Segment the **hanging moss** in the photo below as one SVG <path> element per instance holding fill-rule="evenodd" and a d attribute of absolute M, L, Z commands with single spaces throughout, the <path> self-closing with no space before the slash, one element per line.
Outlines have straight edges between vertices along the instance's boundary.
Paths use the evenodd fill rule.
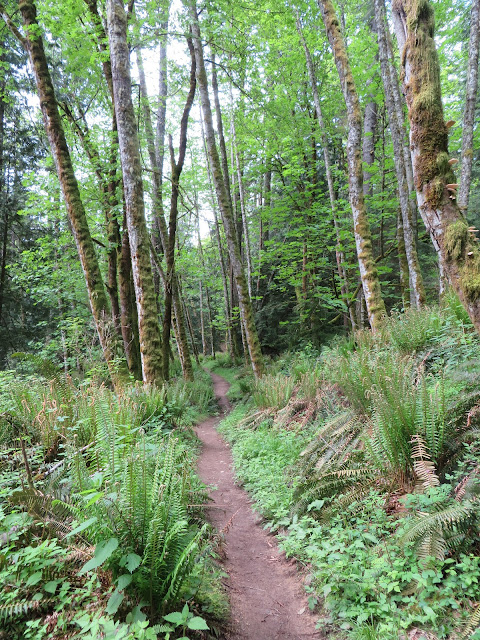
<path fill-rule="evenodd" d="M 470 303 L 480 298 L 480 252 L 468 228 L 467 223 L 463 220 L 458 220 L 449 225 L 445 230 L 444 243 L 447 259 L 457 263 L 459 268 L 460 283 L 466 298 Z"/>
<path fill-rule="evenodd" d="M 447 183 L 455 181 L 452 169 L 448 162 L 448 131 L 443 116 L 439 64 L 434 39 L 434 14 L 429 0 L 410 0 L 404 3 L 407 18 L 408 36 L 404 54 L 408 51 L 408 61 L 411 66 L 410 78 L 411 84 L 409 95 L 409 114 L 412 131 L 412 142 L 418 151 L 415 160 L 415 182 L 417 190 L 421 191 L 427 184 L 426 195 L 427 202 L 433 207 L 438 207 L 445 195 L 443 186 Z"/>
<path fill-rule="evenodd" d="M 469 240 L 469 234 L 467 224 L 462 220 L 458 220 L 447 227 L 445 231 L 445 241 L 444 241 L 447 258 L 456 261 L 463 257 L 465 251 Z"/>
<path fill-rule="evenodd" d="M 470 257 L 467 257 L 466 261 L 461 273 L 461 283 L 466 296 L 471 303 L 480 298 L 480 255 L 478 252 Z"/>

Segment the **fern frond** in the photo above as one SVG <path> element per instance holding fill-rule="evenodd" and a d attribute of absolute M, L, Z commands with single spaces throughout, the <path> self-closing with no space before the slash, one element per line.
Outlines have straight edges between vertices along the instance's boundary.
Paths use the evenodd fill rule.
<path fill-rule="evenodd" d="M 417 434 L 412 437 L 412 455 L 414 471 L 421 482 L 424 489 L 427 489 L 431 487 L 438 486 L 440 482 L 436 473 L 434 464 L 431 460 L 429 453 L 427 451 L 425 442 L 419 434 Z"/>
<path fill-rule="evenodd" d="M 445 553 L 445 549 L 449 544 L 449 538 L 454 539 L 468 530 L 474 518 L 474 506 L 468 503 L 440 506 L 434 513 L 420 513 L 418 517 L 414 518 L 401 538 L 403 543 L 412 542 L 421 549 L 424 544 L 424 558 L 427 551 L 432 551 L 432 555 L 441 559 Z"/>
<path fill-rule="evenodd" d="M 468 640 L 473 633 L 475 631 L 479 628 L 480 624 L 480 603 L 475 606 L 472 614 L 466 623 L 464 627 L 460 636 L 460 640 Z"/>

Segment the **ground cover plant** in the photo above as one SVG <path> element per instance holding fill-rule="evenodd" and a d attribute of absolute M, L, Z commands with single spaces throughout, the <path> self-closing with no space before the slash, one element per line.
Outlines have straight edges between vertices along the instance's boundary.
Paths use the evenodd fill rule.
<path fill-rule="evenodd" d="M 226 616 L 226 604 L 211 557 L 210 533 L 201 510 L 208 494 L 194 472 L 196 441 L 190 425 L 212 409 L 213 394 L 208 375 L 198 370 L 195 382 L 181 383 L 176 381 L 164 388 L 131 385 L 116 391 L 92 383 L 78 385 L 58 371 L 52 376 L 2 374 L 0 394 L 1 411 L 0 504 L 0 571 L 3 587 L 0 596 L 0 638 L 162 638 L 209 629 L 204 617 L 214 620 Z"/>
<path fill-rule="evenodd" d="M 364 331 L 349 339 L 337 339 L 320 353 L 287 354 L 276 361 L 268 376 L 256 384 L 250 397 L 223 422 L 221 430 L 231 442 L 238 478 L 254 497 L 267 525 L 280 532 L 286 553 L 299 559 L 307 569 L 311 607 L 319 607 L 319 625 L 334 637 L 371 638 L 419 638 L 422 630 L 427 638 L 479 638 L 480 568 L 479 527 L 480 457 L 478 361 L 480 342 L 454 296 L 448 295 L 442 306 L 392 315 L 376 335 Z"/>

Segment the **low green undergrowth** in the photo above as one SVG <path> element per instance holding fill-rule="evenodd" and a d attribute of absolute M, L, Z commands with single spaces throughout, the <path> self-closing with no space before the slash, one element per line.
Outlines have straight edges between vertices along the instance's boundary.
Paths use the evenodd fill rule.
<path fill-rule="evenodd" d="M 318 606 L 321 627 L 333 637 L 380 640 L 418 638 L 461 640 L 480 638 L 480 371 L 480 340 L 455 297 L 449 295 L 443 307 L 392 315 L 376 335 L 364 331 L 349 339 L 337 340 L 320 353 L 310 349 L 307 353 L 284 355 L 269 367 L 267 376 L 254 385 L 250 401 L 225 420 L 220 428 L 231 443 L 237 476 L 253 496 L 269 527 L 282 532 L 282 545 L 288 555 L 298 558 L 309 571 L 308 589 L 312 608 Z"/>
<path fill-rule="evenodd" d="M 68 637 L 146 639 L 173 637 L 208 629 L 204 616 L 213 623 L 226 617 L 226 606 L 220 574 L 213 561 L 209 527 L 204 522 L 202 507 L 208 494 L 194 472 L 196 441 L 190 425 L 213 408 L 213 392 L 208 374 L 197 370 L 195 383 L 174 382 L 162 389 L 131 385 L 116 393 L 102 386 L 79 385 L 59 373 L 47 378 L 41 376 L 16 379 L 6 374 L 0 379 L 0 438 L 4 446 L 0 453 L 0 597 L 0 638 L 42 640 Z"/>

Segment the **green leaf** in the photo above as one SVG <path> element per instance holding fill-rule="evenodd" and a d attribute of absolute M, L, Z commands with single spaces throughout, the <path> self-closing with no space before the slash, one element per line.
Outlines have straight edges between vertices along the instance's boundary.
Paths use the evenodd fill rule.
<path fill-rule="evenodd" d="M 100 542 L 96 547 L 94 557 L 83 566 L 77 574 L 81 575 L 88 571 L 95 569 L 102 565 L 112 554 L 118 548 L 118 542 L 117 538 L 112 538 Z"/>
<path fill-rule="evenodd" d="M 97 517 L 95 516 L 94 516 L 81 524 L 75 528 L 64 537 L 67 539 L 75 535 L 86 529 L 92 525 L 93 523 L 97 521 Z"/>
<path fill-rule="evenodd" d="M 120 606 L 124 598 L 124 594 L 121 593 L 116 589 L 110 597 L 106 608 L 106 612 L 111 615 L 115 614 Z"/>
<path fill-rule="evenodd" d="M 187 623 L 188 628 L 194 630 L 208 630 L 209 628 L 206 622 L 203 618 L 196 616 L 190 619 Z"/>
<path fill-rule="evenodd" d="M 26 582 L 26 586 L 31 586 L 37 584 L 42 578 L 42 571 L 38 571 L 31 575 Z"/>
<path fill-rule="evenodd" d="M 125 567 L 132 574 L 140 564 L 142 559 L 138 554 L 132 553 L 125 556 L 123 556 L 120 562 L 120 566 Z"/>
<path fill-rule="evenodd" d="M 120 576 L 119 577 L 117 583 L 117 589 L 121 591 L 122 590 L 126 588 L 132 581 L 132 576 L 129 574 L 124 574 Z"/>
<path fill-rule="evenodd" d="M 99 500 L 104 497 L 104 493 L 102 492 L 98 492 L 93 495 L 93 496 L 87 503 L 84 507 L 88 507 L 95 503 Z"/>
<path fill-rule="evenodd" d="M 60 581 L 61 580 L 54 580 L 47 582 L 44 586 L 44 590 L 49 593 L 54 594 Z"/>
<path fill-rule="evenodd" d="M 165 616 L 163 616 L 166 621 L 177 625 L 182 623 L 184 620 L 184 618 L 181 612 L 173 612 Z"/>

